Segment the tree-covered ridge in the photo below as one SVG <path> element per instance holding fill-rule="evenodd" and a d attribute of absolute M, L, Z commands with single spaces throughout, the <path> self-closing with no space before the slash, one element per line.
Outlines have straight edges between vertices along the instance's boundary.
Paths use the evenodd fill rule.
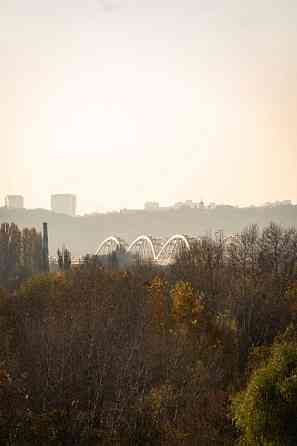
<path fill-rule="evenodd" d="M 254 225 L 226 243 L 209 239 L 201 240 L 193 250 L 180 258 L 169 268 L 161 270 L 152 265 L 137 265 L 128 271 L 118 271 L 102 267 L 96 258 L 88 257 L 85 264 L 62 272 L 37 275 L 22 284 L 15 296 L 3 289 L 0 302 L 0 444 L 13 446 L 46 445 L 135 445 L 236 446 L 240 440 L 242 445 L 291 445 L 295 442 L 296 397 L 295 376 L 296 372 L 297 272 L 297 231 L 271 224 L 262 231 Z"/>
<path fill-rule="evenodd" d="M 241 208 L 222 205 L 212 209 L 206 207 L 201 209 L 197 208 L 166 209 L 158 211 L 134 210 L 124 210 L 120 212 L 112 212 L 104 214 L 95 214 L 72 217 L 40 209 L 33 210 L 0 208 L 0 221 L 14 222 L 20 227 L 35 227 L 41 231 L 41 222 L 48 221 L 50 232 L 50 255 L 56 255 L 58 249 L 64 245 L 70 248 L 73 255 L 81 256 L 88 252 L 95 253 L 100 243 L 107 237 L 112 235 L 120 237 L 128 243 L 132 241 L 141 234 L 151 234 L 155 237 L 161 237 L 165 239 L 174 234 L 186 234 L 190 236 L 204 236 L 222 229 L 226 236 L 240 232 L 247 226 L 251 224 L 258 224 L 261 229 L 273 221 L 286 227 L 290 227 L 296 224 L 297 218 L 297 205 L 281 205 L 273 207 L 251 207 Z"/>

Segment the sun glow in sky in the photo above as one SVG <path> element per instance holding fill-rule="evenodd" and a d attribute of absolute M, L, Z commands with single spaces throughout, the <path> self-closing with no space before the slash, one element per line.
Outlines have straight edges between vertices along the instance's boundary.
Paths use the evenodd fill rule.
<path fill-rule="evenodd" d="M 297 32 L 297 4 L 295 0 L 252 0 L 245 2 L 230 0 L 104 0 L 43 0 L 2 0 L 0 7 L 0 113 L 1 125 L 0 204 L 8 193 L 24 194 L 26 207 L 49 207 L 51 193 L 77 193 L 80 212 L 141 207 L 146 200 L 156 200 L 165 205 L 187 199 L 212 201 L 243 205 L 285 199 L 297 200 L 296 168 L 297 164 L 297 61 L 296 54 Z"/>

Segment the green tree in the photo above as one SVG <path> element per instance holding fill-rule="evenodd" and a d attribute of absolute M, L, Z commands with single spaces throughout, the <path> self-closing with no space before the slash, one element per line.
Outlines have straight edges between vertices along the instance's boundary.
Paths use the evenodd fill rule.
<path fill-rule="evenodd" d="M 1 225 L 0 232 L 0 283 L 5 286 L 9 286 L 17 281 L 20 275 L 21 271 L 21 233 L 17 226 L 13 223 L 10 225 L 6 223 Z"/>
<path fill-rule="evenodd" d="M 234 420 L 242 435 L 240 444 L 251 446 L 292 446 L 297 444 L 297 426 L 296 422 L 297 414 L 297 343 L 296 339 L 285 339 L 278 339 L 271 348 L 271 354 L 270 358 L 265 360 L 263 364 L 254 371 L 247 385 L 246 389 L 236 396 L 233 402 L 233 408 Z"/>

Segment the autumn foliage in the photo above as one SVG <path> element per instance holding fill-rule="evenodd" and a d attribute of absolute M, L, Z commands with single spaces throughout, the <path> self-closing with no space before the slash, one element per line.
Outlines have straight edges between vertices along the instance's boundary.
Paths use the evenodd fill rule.
<path fill-rule="evenodd" d="M 0 446 L 55 445 L 105 445 L 220 446 L 241 444 L 256 445 L 291 444 L 283 434 L 285 423 L 295 419 L 295 400 L 296 342 L 294 334 L 297 312 L 297 237 L 295 229 L 286 230 L 272 225 L 261 232 L 254 226 L 224 244 L 220 241 L 203 240 L 189 253 L 182 256 L 170 267 L 161 269 L 151 265 L 139 265 L 125 272 L 102 267 L 97 259 L 87 258 L 85 264 L 62 272 L 36 275 L 21 284 L 16 294 L 3 288 L 0 294 Z M 272 420 L 279 443 L 273 443 L 269 436 L 269 420 Z M 274 400 L 266 398 L 272 388 Z M 296 435 L 293 426 L 289 435 Z"/>

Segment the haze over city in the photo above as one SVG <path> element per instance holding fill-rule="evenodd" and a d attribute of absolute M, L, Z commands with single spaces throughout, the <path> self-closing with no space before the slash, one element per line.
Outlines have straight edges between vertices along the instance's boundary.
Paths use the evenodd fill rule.
<path fill-rule="evenodd" d="M 0 201 L 8 194 L 23 194 L 26 198 L 26 208 L 49 208 L 51 193 L 75 193 L 79 196 L 78 213 L 125 208 L 142 208 L 145 200 L 158 200 L 163 206 L 188 199 L 243 205 L 288 199 L 296 202 L 297 186 L 295 175 L 297 161 L 296 140 L 297 78 L 296 74 L 297 6 L 295 1 L 255 0 L 244 3 L 232 0 L 192 1 L 143 1 L 127 0 L 74 2 L 65 0 L 47 2 L 13 0 L 1 2 L 0 18 L 1 82 L 0 87 L 1 150 Z"/>
<path fill-rule="evenodd" d="M 297 446 L 297 147 L 297 57 L 297 0 L 7 0 L 0 0 L 0 150 L 0 446 L 9 446 L 227 446 Z"/>

